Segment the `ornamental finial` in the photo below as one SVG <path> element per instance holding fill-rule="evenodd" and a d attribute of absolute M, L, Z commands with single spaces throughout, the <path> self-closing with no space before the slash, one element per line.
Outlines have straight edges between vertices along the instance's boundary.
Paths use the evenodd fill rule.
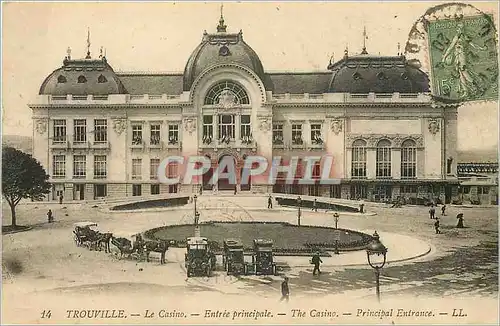
<path fill-rule="evenodd" d="M 87 54 L 85 59 L 91 59 L 90 46 L 91 46 L 90 39 L 90 30 L 88 27 L 87 42 Z"/>
<path fill-rule="evenodd" d="M 221 10 L 220 8 L 221 14 L 219 21 L 219 25 L 217 27 L 217 32 L 221 33 L 221 32 L 225 33 L 226 31 L 226 27 L 228 27 L 224 24 L 223 9 L 223 4 L 221 4 Z"/>
<path fill-rule="evenodd" d="M 368 54 L 368 53 L 366 49 L 366 40 L 368 39 L 366 31 L 366 26 L 364 26 L 363 35 L 363 48 L 361 54 Z"/>

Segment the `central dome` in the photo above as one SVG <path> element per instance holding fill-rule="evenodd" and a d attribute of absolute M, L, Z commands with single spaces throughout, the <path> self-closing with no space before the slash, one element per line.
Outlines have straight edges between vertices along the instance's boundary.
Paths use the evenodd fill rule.
<path fill-rule="evenodd" d="M 247 44 L 243 41 L 242 32 L 234 34 L 227 33 L 222 15 L 217 28 L 217 33 L 213 34 L 203 33 L 202 42 L 198 45 L 189 58 L 184 70 L 183 91 L 189 91 L 196 78 L 205 70 L 211 66 L 222 64 L 236 64 L 247 67 L 257 74 L 262 81 L 266 84 L 266 80 L 263 66 L 256 52 Z"/>

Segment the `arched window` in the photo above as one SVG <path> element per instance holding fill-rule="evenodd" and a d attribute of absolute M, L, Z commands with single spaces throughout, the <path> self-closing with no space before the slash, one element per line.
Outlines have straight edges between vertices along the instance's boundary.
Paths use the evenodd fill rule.
<path fill-rule="evenodd" d="M 217 84 L 210 89 L 207 94 L 204 101 L 204 105 L 233 105 L 231 104 L 239 105 L 250 104 L 249 98 L 245 90 L 239 85 L 233 82 L 229 81 L 224 81 Z"/>
<path fill-rule="evenodd" d="M 66 77 L 61 75 L 57 77 L 59 78 L 57 79 L 58 83 L 66 83 L 67 81 Z"/>
<path fill-rule="evenodd" d="M 85 76 L 82 75 L 78 77 L 78 83 L 85 83 L 87 82 L 87 78 L 86 80 Z"/>
<path fill-rule="evenodd" d="M 376 178 L 391 178 L 391 145 L 390 141 L 384 139 L 379 141 L 377 145 L 376 154 Z"/>
<path fill-rule="evenodd" d="M 352 153 L 352 157 L 351 178 L 366 178 L 366 169 L 367 159 L 366 142 L 363 140 L 359 139 L 353 142 Z"/>
<path fill-rule="evenodd" d="M 401 155 L 401 178 L 408 179 L 416 178 L 416 145 L 415 141 L 409 139 L 402 142 Z"/>
<path fill-rule="evenodd" d="M 107 81 L 106 77 L 104 75 L 100 75 L 98 78 L 98 83 L 106 83 Z"/>

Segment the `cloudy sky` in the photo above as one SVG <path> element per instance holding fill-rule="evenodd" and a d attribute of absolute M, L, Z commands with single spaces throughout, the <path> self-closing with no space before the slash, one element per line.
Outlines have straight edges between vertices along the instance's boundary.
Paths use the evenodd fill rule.
<path fill-rule="evenodd" d="M 3 3 L 3 55 L 2 134 L 31 136 L 31 111 L 26 105 L 34 100 L 45 77 L 61 66 L 68 46 L 72 49 L 72 58 L 84 57 L 86 50 L 87 27 L 91 30 L 91 53 L 97 58 L 101 45 L 106 49 L 108 61 L 116 71 L 182 71 L 190 54 L 201 40 L 203 31 L 214 32 L 217 25 L 220 13 L 220 3 L 205 3 L 23 3 Z M 347 43 L 350 53 L 361 52 L 363 25 L 368 31 L 367 49 L 372 54 L 394 55 L 398 52 L 397 43 L 405 44 L 410 28 L 429 7 L 438 4 L 432 2 L 402 3 L 224 3 L 224 15 L 229 32 L 237 32 L 242 28 L 245 41 L 257 52 L 267 71 L 290 71 L 325 70 L 331 55 L 340 58 Z M 497 145 L 498 133 L 498 102 L 463 106 L 459 113 L 459 148 L 465 150 L 475 148 L 490 148 Z M 494 15 L 498 23 L 498 2 L 473 2 L 476 8 Z"/>

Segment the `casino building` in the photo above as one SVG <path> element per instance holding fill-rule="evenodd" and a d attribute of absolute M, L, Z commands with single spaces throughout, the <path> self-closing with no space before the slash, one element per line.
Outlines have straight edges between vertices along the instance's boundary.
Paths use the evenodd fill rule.
<path fill-rule="evenodd" d="M 275 185 L 252 179 L 250 185 L 237 185 L 237 191 L 259 193 L 278 192 L 339 198 L 384 201 L 402 196 L 413 201 L 433 197 L 448 202 L 457 197 L 458 182 L 456 162 L 457 106 L 437 102 L 430 95 L 428 77 L 401 54 L 393 56 L 370 55 L 364 46 L 361 54 L 351 55 L 346 48 L 343 58 L 336 62 L 325 63 L 326 71 L 301 73 L 289 72 L 275 73 L 267 72 L 257 54 L 244 40 L 242 32 L 229 33 L 222 15 L 215 33 L 203 33 L 200 43 L 189 56 L 184 71 L 172 74 L 156 73 L 117 73 L 103 54 L 93 59 L 89 51 L 84 59 L 72 59 L 70 49 L 61 67 L 53 71 L 42 83 L 37 100 L 29 105 L 33 113 L 33 154 L 42 164 L 50 176 L 53 191 L 47 200 L 55 200 L 62 194 L 65 200 L 87 200 L 133 196 L 163 195 L 180 192 L 191 193 L 202 187 L 209 189 L 210 172 L 197 184 L 166 185 L 158 182 L 156 173 L 160 160 L 170 155 L 204 155 L 210 158 L 214 170 L 224 156 L 233 157 L 239 170 L 246 155 L 260 155 L 269 158 L 280 155 L 286 160 L 293 156 L 320 155 L 327 153 L 334 156 L 333 175 L 342 180 L 338 185 L 310 185 L 286 184 L 286 177 L 279 175 Z M 222 178 L 217 185 L 218 191 L 235 189 Z M 167 169 L 172 178 L 181 172 L 173 165 Z M 321 164 L 313 168 L 313 178 L 321 175 Z M 303 162 L 299 161 L 298 174 L 303 173 Z"/>

